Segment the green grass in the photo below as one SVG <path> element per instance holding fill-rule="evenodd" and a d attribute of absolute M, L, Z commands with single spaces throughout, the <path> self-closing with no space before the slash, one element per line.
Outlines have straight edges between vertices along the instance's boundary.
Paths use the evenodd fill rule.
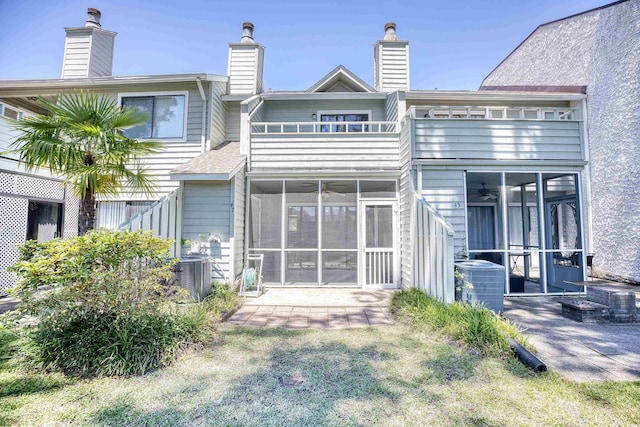
<path fill-rule="evenodd" d="M 346 330 L 317 330 L 249 329 L 225 325 L 219 329 L 214 340 L 199 351 L 187 353 L 171 366 L 142 376 L 83 379 L 71 379 L 54 375 L 33 375 L 6 361 L 0 367 L 0 391 L 7 380 L 17 383 L 23 379 L 38 378 L 43 382 L 32 381 L 25 388 L 0 396 L 0 425 L 141 425 L 145 426 L 236 425 L 258 426 L 359 425 L 405 426 L 410 425 L 530 426 L 535 425 L 640 425 L 640 383 L 573 384 L 552 373 L 535 375 L 512 358 L 495 358 L 468 351 L 441 335 L 400 322 L 393 326 Z M 0 334 L 1 353 L 5 358 L 16 354 L 18 343 Z M 298 385 L 287 385 L 283 379 L 291 375 L 304 381 Z"/>
<path fill-rule="evenodd" d="M 392 301 L 392 311 L 400 317 L 408 320 L 414 326 L 418 328 L 426 328 L 431 331 L 441 333 L 471 348 L 478 350 L 484 355 L 497 357 L 511 355 L 511 350 L 507 339 L 512 338 L 526 345 L 525 339 L 516 326 L 508 321 L 501 318 L 485 307 L 457 303 L 451 304 L 444 304 L 416 289 L 412 289 L 408 291 L 402 291 L 395 294 Z"/>

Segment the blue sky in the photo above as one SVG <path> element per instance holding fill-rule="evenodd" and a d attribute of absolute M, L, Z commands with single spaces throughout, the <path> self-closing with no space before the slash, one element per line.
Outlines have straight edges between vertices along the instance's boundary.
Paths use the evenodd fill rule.
<path fill-rule="evenodd" d="M 540 24 L 606 4 L 607 0 L 472 0 L 442 1 L 426 0 L 402 1 L 326 0 L 322 2 L 261 0 L 255 1 L 229 0 L 55 0 L 0 0 L 0 79 L 33 78 L 59 78 L 64 45 L 64 27 L 84 26 L 87 6 L 101 9 L 103 28 L 117 32 L 113 75 L 157 74 L 189 72 L 205 72 L 224 75 L 227 71 L 227 44 L 240 41 L 242 21 L 255 23 L 255 39 L 266 47 L 264 76 L 265 88 L 276 90 L 305 90 L 338 64 L 342 64 L 371 84 L 373 80 L 373 43 L 383 36 L 385 22 L 397 22 L 399 39 L 410 40 L 411 89 L 477 89 L 483 78 L 514 48 Z"/>

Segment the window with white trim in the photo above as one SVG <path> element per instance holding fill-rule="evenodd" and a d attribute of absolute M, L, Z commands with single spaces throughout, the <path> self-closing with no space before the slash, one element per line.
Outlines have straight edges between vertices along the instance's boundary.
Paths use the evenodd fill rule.
<path fill-rule="evenodd" d="M 326 114 L 321 112 L 320 117 L 320 122 L 357 122 L 355 123 L 351 123 L 339 125 L 337 124 L 329 124 L 321 126 L 321 132 L 363 132 L 362 124 L 356 123 L 369 121 L 369 113 L 342 113 L 336 114 L 330 113 Z M 364 132 L 368 131 L 368 126 L 365 126 Z"/>
<path fill-rule="evenodd" d="M 0 103 L 0 116 L 3 116 L 10 119 L 17 120 L 21 120 L 23 117 L 23 112 L 10 106 Z"/>
<path fill-rule="evenodd" d="M 186 95 L 156 95 L 154 96 L 124 96 L 121 98 L 122 106 L 126 108 L 132 108 L 147 114 L 147 120 L 144 124 L 125 130 L 123 133 L 126 137 L 134 139 L 181 139 L 185 138 L 185 107 Z"/>

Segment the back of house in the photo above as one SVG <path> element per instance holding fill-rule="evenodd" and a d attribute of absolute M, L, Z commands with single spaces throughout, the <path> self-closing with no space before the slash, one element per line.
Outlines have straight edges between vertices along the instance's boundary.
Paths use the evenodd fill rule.
<path fill-rule="evenodd" d="M 147 229 L 175 240 L 172 255 L 186 257 L 192 251 L 213 258 L 212 279 L 230 283 L 242 278 L 244 268 L 257 257 L 263 260 L 260 273 L 266 286 L 291 287 L 420 288 L 448 303 L 454 299 L 454 259 L 484 259 L 501 265 L 505 294 L 549 294 L 582 290 L 566 283 L 585 279 L 588 241 L 588 158 L 585 143 L 585 94 L 582 87 L 559 87 L 551 93 L 530 90 L 428 91 L 411 89 L 409 41 L 398 39 L 395 23 L 388 23 L 374 47 L 374 81 L 372 86 L 341 64 L 318 76 L 318 81 L 305 91 L 265 91 L 262 79 L 266 49 L 253 38 L 254 25 L 244 22 L 240 42 L 229 43 L 229 66 L 226 77 L 204 73 L 111 77 L 108 39 L 116 34 L 95 26 L 96 13 L 89 10 L 89 26 L 68 30 L 62 79 L 0 81 L 0 103 L 24 114 L 42 114 L 35 98 L 54 99 L 61 92 L 87 88 L 117 100 L 123 106 L 145 111 L 150 118 L 145 125 L 125 131 L 132 138 L 160 140 L 163 151 L 144 160 L 159 187 L 153 198 L 125 192 L 98 202 L 98 224 L 105 228 Z M 54 178 L 28 174 L 12 160 L 16 170 L 2 169 L 14 182 L 0 193 L 8 220 L 2 224 L 13 234 L 12 248 L 26 238 L 26 223 L 33 223 L 39 240 L 54 237 L 44 231 L 57 221 L 31 214 L 27 206 L 44 201 L 58 203 L 64 238 L 72 235 L 77 201 L 70 196 L 53 200 L 19 190 L 27 180 L 49 180 L 68 193 Z M 1 255 L 2 269 L 16 260 L 17 251 Z M 13 278 L 5 272 L 0 288 L 11 286 Z M 83 38 L 101 38 L 100 43 L 86 43 Z"/>

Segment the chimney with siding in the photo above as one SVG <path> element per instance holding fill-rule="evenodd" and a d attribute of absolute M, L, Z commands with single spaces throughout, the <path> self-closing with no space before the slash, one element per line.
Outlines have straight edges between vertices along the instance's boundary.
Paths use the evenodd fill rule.
<path fill-rule="evenodd" d="M 384 39 L 377 41 L 374 45 L 374 86 L 376 90 L 381 92 L 406 91 L 410 90 L 409 61 L 409 42 L 398 40 L 396 34 L 396 23 L 388 23 L 384 25 L 385 33 Z"/>
<path fill-rule="evenodd" d="M 83 78 L 90 77 L 111 76 L 114 50 L 114 44 L 116 33 L 102 29 L 100 22 L 101 14 L 99 10 L 89 7 L 87 20 L 84 27 L 65 28 L 66 34 L 62 72 L 62 78 Z"/>
<path fill-rule="evenodd" d="M 263 75 L 264 47 L 258 43 L 253 39 L 253 33 L 254 25 L 249 22 L 243 23 L 243 31 L 240 43 L 229 43 L 228 69 L 229 83 L 229 94 L 234 95 L 248 95 L 261 93 L 263 90 Z"/>

